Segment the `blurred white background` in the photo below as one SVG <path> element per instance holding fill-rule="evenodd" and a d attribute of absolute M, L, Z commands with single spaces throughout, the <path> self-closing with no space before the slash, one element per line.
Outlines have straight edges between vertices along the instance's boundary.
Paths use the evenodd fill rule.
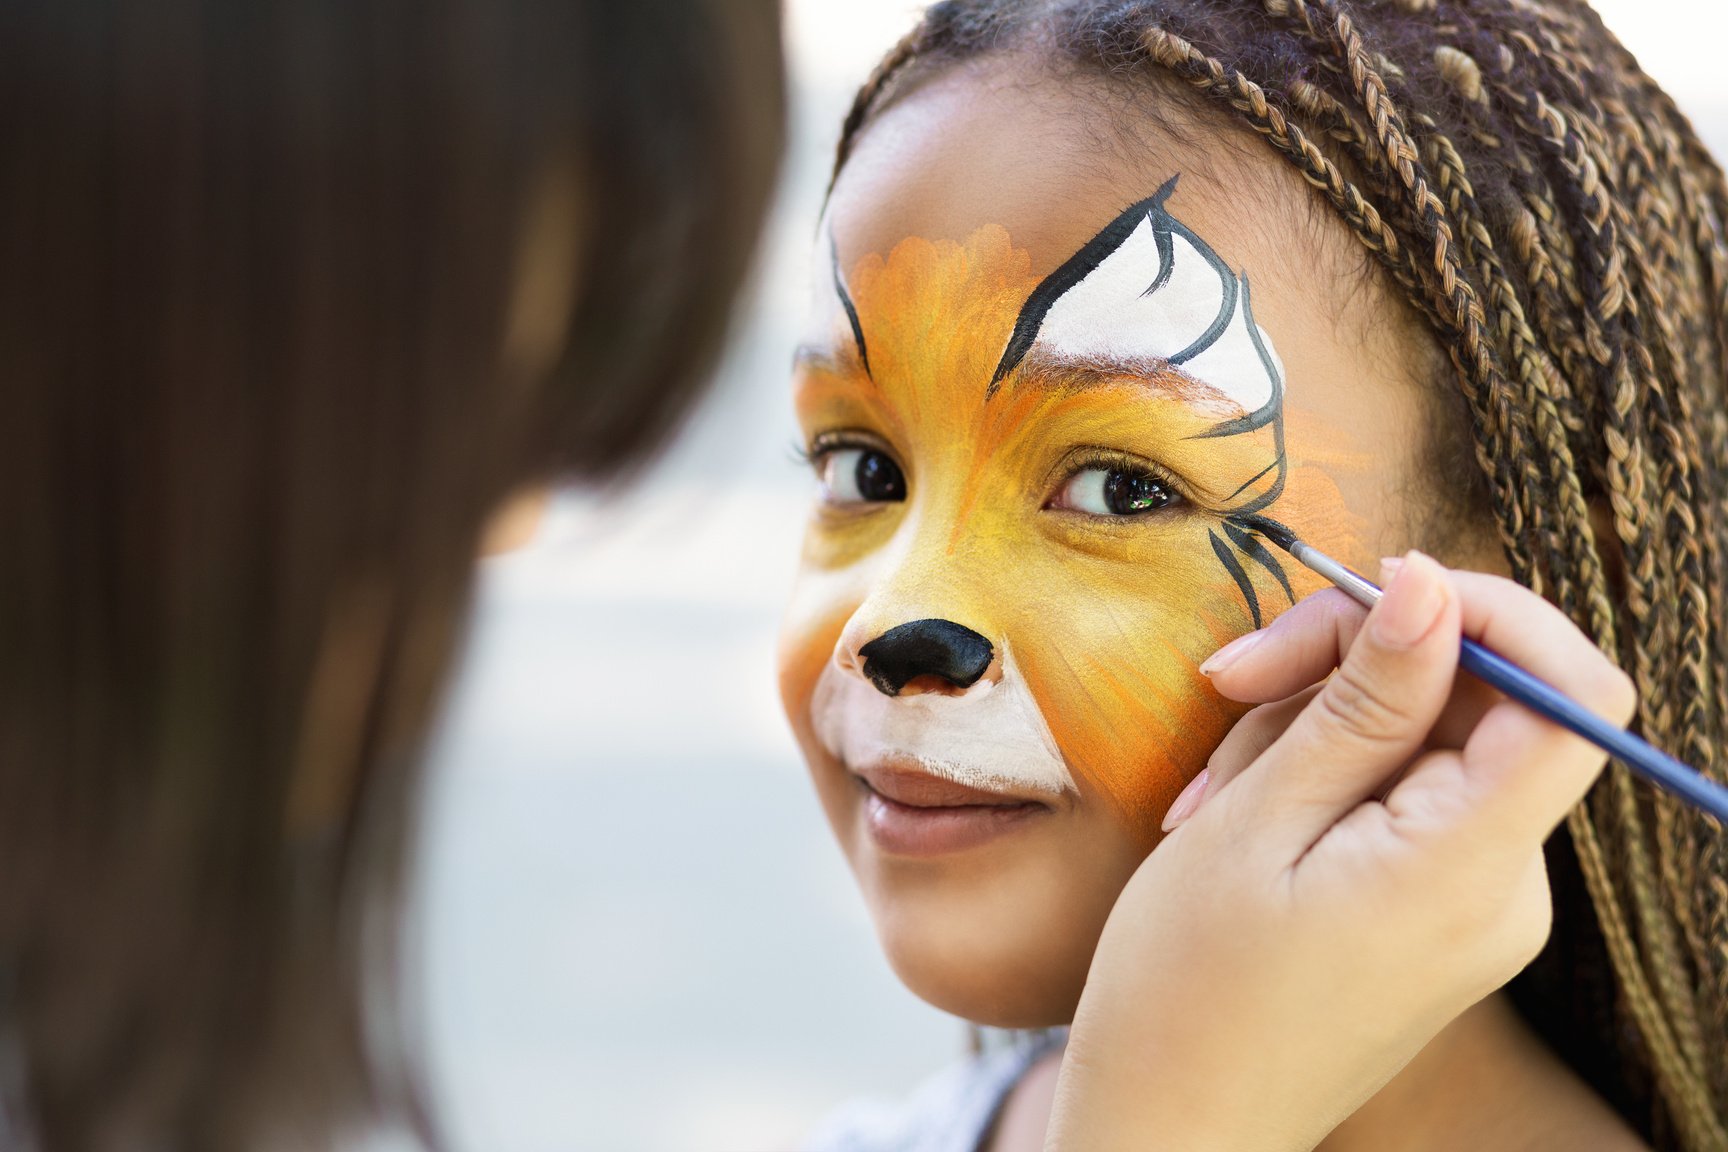
<path fill-rule="evenodd" d="M 898 0 L 787 0 L 793 107 L 783 186 L 735 346 L 709 403 L 659 468 L 617 492 L 563 497 L 534 547 L 485 565 L 474 632 L 436 756 L 417 897 L 431 1071 L 457 1152 L 748 1152 L 792 1147 L 824 1112 L 855 1094 L 897 1095 L 963 1051 L 964 1027 L 912 998 L 889 973 L 780 717 L 773 675 L 774 628 L 794 564 L 811 479 L 791 451 L 796 435 L 784 395 L 790 354 L 807 296 L 807 259 L 838 124 L 857 85 L 921 7 Z M 1596 8 L 1694 119 L 1718 155 L 1728 154 L 1728 91 L 1717 56 L 1728 10 L 1702 0 L 1600 0 Z"/>

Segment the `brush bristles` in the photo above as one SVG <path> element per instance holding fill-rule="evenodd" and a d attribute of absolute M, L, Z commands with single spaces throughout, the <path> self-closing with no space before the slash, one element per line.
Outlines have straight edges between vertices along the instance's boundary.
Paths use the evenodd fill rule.
<path fill-rule="evenodd" d="M 1270 540 L 1281 549 L 1289 552 L 1298 542 L 1296 535 L 1289 528 L 1274 520 L 1261 516 L 1242 517 L 1243 522 L 1253 530 Z"/>

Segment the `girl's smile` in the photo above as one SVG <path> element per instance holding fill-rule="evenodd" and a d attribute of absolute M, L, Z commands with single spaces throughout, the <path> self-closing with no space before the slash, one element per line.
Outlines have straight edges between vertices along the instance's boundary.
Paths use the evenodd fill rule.
<path fill-rule="evenodd" d="M 869 767 L 852 770 L 865 791 L 864 818 L 870 836 L 880 852 L 907 857 L 936 856 L 973 848 L 1023 827 L 1027 821 L 1056 811 L 1048 801 L 963 785 L 927 772 L 919 762 L 889 758 Z"/>

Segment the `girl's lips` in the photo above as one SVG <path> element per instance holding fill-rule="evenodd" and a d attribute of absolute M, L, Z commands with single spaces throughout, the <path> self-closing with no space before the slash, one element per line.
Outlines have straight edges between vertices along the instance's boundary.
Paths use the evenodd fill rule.
<path fill-rule="evenodd" d="M 902 805 L 915 808 L 946 808 L 970 806 L 1010 806 L 1037 802 L 1032 796 L 991 790 L 964 784 L 935 775 L 917 766 L 915 761 L 901 760 L 853 770 L 874 793 Z"/>
<path fill-rule="evenodd" d="M 881 850 L 894 855 L 927 857 L 956 852 L 983 844 L 1052 809 L 1042 801 L 972 788 L 922 772 L 893 768 L 873 768 L 856 772 L 865 787 L 865 818 L 872 839 Z"/>

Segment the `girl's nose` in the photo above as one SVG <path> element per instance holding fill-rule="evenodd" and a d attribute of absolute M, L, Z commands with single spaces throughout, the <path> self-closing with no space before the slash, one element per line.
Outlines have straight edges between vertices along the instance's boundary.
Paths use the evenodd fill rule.
<path fill-rule="evenodd" d="M 994 654 L 992 643 L 983 635 L 960 624 L 944 619 L 919 619 L 895 626 L 856 649 L 862 674 L 880 691 L 889 697 L 925 691 L 963 691 L 975 684 L 989 670 Z"/>

